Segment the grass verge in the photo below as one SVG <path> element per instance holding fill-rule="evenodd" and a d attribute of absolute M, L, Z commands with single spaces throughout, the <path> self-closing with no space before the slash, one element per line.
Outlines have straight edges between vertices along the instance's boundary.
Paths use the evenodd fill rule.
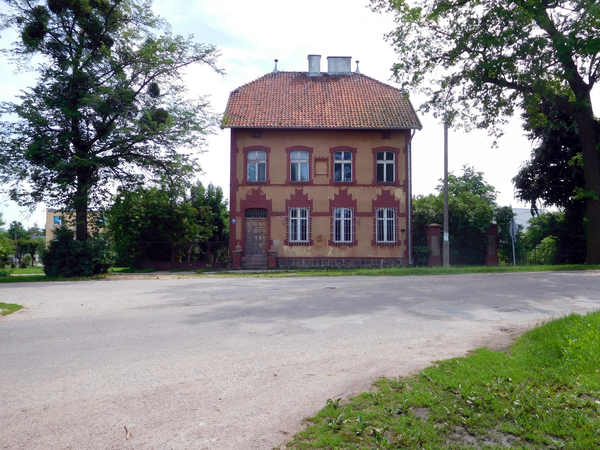
<path fill-rule="evenodd" d="M 23 308 L 23 306 L 22 305 L 14 304 L 9 304 L 1 302 L 0 303 L 0 315 L 5 316 L 6 316 Z"/>
<path fill-rule="evenodd" d="M 496 352 L 481 348 L 469 356 L 443 361 L 411 377 L 377 380 L 372 391 L 351 398 L 345 405 L 338 399 L 328 399 L 326 407 L 313 417 L 306 419 L 309 426 L 283 448 L 290 449 L 436 449 L 440 448 L 455 449 L 473 448 L 490 449 L 512 448 L 535 449 L 583 449 L 600 448 L 600 311 L 583 316 L 575 314 L 545 324 L 524 334 L 507 352 Z"/>
<path fill-rule="evenodd" d="M 305 277 L 328 276 L 411 276 L 434 275 L 470 274 L 485 273 L 510 273 L 556 271 L 600 270 L 600 265 L 591 265 L 582 264 L 578 265 L 549 265 L 527 266 L 468 266 L 436 267 L 395 267 L 378 269 L 368 268 L 307 268 L 284 270 L 276 270 L 263 272 L 245 273 L 237 273 L 233 271 L 222 273 L 213 270 L 205 275 L 227 277 L 231 276 L 248 277 Z M 195 271 L 200 274 L 204 272 Z"/>

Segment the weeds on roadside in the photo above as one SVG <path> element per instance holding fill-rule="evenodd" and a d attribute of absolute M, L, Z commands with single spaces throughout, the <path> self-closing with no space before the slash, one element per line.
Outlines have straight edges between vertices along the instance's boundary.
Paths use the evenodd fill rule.
<path fill-rule="evenodd" d="M 23 306 L 22 305 L 14 304 L 9 304 L 1 302 L 0 303 L 0 315 L 5 316 L 6 316 L 15 312 L 23 308 Z"/>
<path fill-rule="evenodd" d="M 311 424 L 286 445 L 286 449 L 314 449 L 355 448 L 360 449 L 415 448 L 492 448 L 567 449 L 600 448 L 600 311 L 583 316 L 575 314 L 545 324 L 528 332 L 505 353 L 481 349 L 466 357 L 442 361 L 411 377 L 396 379 L 381 379 L 375 382 L 373 390 L 354 397 L 344 404 L 329 399 L 324 409 L 306 420 Z"/>

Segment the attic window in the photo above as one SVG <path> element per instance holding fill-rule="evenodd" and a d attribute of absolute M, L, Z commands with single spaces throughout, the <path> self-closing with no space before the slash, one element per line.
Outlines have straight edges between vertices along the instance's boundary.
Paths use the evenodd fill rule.
<path fill-rule="evenodd" d="M 381 134 L 381 138 L 384 139 L 391 139 L 391 133 L 387 132 L 382 132 Z"/>
<path fill-rule="evenodd" d="M 259 132 L 254 132 L 252 137 L 255 138 L 261 138 L 262 136 L 262 132 L 261 132 L 257 131 Z"/>

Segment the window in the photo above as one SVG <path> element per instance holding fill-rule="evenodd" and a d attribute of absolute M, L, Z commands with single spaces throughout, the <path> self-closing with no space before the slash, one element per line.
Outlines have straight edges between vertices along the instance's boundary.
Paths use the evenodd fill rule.
<path fill-rule="evenodd" d="M 376 210 L 376 243 L 395 243 L 396 241 L 395 223 L 396 213 L 395 209 L 391 208 L 381 208 Z"/>
<path fill-rule="evenodd" d="M 248 163 L 247 180 L 250 182 L 266 182 L 266 152 L 262 151 L 250 151 L 247 155 Z"/>
<path fill-rule="evenodd" d="M 333 243 L 353 243 L 353 210 L 350 208 L 338 208 L 334 209 L 333 228 Z"/>
<path fill-rule="evenodd" d="M 289 243 L 308 243 L 310 235 L 309 230 L 309 208 L 298 207 L 300 208 L 291 208 L 289 211 Z"/>
<path fill-rule="evenodd" d="M 352 182 L 352 153 L 348 151 L 339 151 L 334 153 L 334 181 L 343 182 Z"/>
<path fill-rule="evenodd" d="M 393 152 L 385 151 L 387 152 L 376 152 L 377 178 L 377 182 L 395 182 L 395 156 Z"/>
<path fill-rule="evenodd" d="M 309 153 L 306 151 L 292 151 L 290 154 L 290 180 L 293 182 L 308 182 L 309 174 Z"/>

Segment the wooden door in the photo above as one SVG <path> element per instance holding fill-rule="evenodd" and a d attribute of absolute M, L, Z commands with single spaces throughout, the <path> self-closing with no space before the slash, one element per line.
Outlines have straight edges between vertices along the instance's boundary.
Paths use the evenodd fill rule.
<path fill-rule="evenodd" d="M 248 256 L 267 256 L 267 225 L 266 210 L 246 210 L 245 227 L 245 254 Z"/>

